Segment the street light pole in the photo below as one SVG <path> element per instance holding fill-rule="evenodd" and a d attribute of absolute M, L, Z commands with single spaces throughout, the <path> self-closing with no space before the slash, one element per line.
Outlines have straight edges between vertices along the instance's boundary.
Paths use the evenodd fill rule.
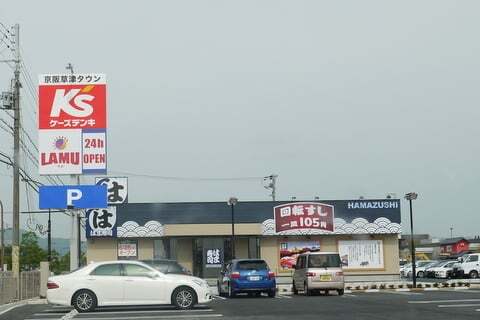
<path fill-rule="evenodd" d="M 48 215 L 48 262 L 52 263 L 51 262 L 52 257 L 51 252 L 51 211 L 49 208 Z"/>
<path fill-rule="evenodd" d="M 418 195 L 417 193 L 412 192 L 405 194 L 405 200 L 406 198 L 409 202 L 410 210 L 410 217 L 411 237 L 411 247 L 412 267 L 412 273 L 413 287 L 416 288 L 416 263 L 415 246 L 414 242 L 413 223 L 413 217 L 412 200 L 413 200 L 417 199 Z"/>
<path fill-rule="evenodd" d="M 451 237 L 449 238 L 453 239 L 453 227 L 450 227 L 450 235 Z"/>
<path fill-rule="evenodd" d="M 229 201 L 228 199 L 228 204 L 230 205 L 231 209 L 231 253 L 232 259 L 235 259 L 235 228 L 234 230 L 235 224 L 234 207 L 238 201 L 238 199 L 234 197 L 230 197 Z"/>

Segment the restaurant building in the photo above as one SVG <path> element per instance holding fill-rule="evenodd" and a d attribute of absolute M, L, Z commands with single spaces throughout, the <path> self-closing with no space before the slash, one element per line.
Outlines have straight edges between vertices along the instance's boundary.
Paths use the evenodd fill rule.
<path fill-rule="evenodd" d="M 198 276 L 205 278 L 217 278 L 223 262 L 231 259 L 233 254 L 238 258 L 263 258 L 281 279 L 287 280 L 291 275 L 296 257 L 299 253 L 311 251 L 334 251 L 340 254 L 347 280 L 367 280 L 373 277 L 379 282 L 399 279 L 399 236 L 401 232 L 400 203 L 398 199 L 288 201 L 256 201 L 238 202 L 233 207 L 226 202 L 150 203 L 127 203 L 106 209 L 90 210 L 87 214 L 87 262 L 123 259 L 175 259 Z M 232 215 L 234 219 L 234 254 L 232 246 Z"/>

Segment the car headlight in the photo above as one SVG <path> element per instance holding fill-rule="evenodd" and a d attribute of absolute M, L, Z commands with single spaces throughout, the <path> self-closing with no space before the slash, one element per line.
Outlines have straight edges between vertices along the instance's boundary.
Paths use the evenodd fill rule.
<path fill-rule="evenodd" d="M 201 279 L 194 279 L 193 282 L 200 286 L 205 288 L 209 288 L 209 286 L 207 282 L 205 280 Z"/>

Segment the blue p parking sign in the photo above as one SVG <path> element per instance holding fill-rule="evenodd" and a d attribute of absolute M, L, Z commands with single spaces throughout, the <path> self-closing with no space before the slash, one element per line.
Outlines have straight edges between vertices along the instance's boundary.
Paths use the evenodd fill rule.
<path fill-rule="evenodd" d="M 39 209 L 65 209 L 72 208 L 76 209 L 99 208 L 107 208 L 107 187 L 104 185 L 70 185 L 66 186 L 40 186 L 39 191 Z"/>

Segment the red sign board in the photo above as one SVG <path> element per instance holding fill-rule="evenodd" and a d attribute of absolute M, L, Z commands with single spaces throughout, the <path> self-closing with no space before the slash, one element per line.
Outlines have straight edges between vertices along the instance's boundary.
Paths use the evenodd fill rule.
<path fill-rule="evenodd" d="M 295 202 L 274 207 L 275 227 L 277 233 L 283 231 L 303 229 L 320 230 L 332 232 L 334 231 L 334 207 L 330 205 L 313 202 Z"/>
<path fill-rule="evenodd" d="M 39 86 L 39 129 L 95 129 L 106 128 L 106 83 L 96 83 L 94 84 L 51 84 Z"/>

